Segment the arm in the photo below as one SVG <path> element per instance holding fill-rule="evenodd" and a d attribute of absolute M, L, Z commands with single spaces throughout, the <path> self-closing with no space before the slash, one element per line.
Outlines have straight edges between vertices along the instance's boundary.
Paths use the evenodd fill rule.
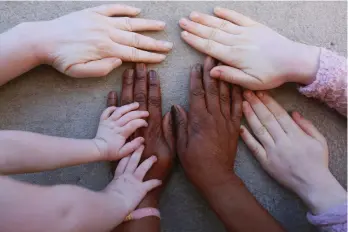
<path fill-rule="evenodd" d="M 319 69 L 318 69 L 315 80 L 310 84 L 299 89 L 301 93 L 308 97 L 313 97 L 318 99 L 326 103 L 330 107 L 336 109 L 341 115 L 347 116 L 347 61 L 345 57 L 340 56 L 335 53 L 328 50 L 324 48 L 321 48 L 320 61 Z"/>
<path fill-rule="evenodd" d="M 0 35 L 0 86 L 21 74 L 41 64 L 47 64 L 51 65 L 59 71 L 67 75 L 80 78 L 89 77 L 97 77 L 104 76 L 121 65 L 123 61 L 159 63 L 164 60 L 166 56 L 155 52 L 167 52 L 171 50 L 173 44 L 169 42 L 156 40 L 149 37 L 138 34 L 137 31 L 160 31 L 164 29 L 165 23 L 161 21 L 136 18 L 118 17 L 112 16 L 122 16 L 135 17 L 140 13 L 140 9 L 124 5 L 114 4 L 109 4 L 87 9 L 69 14 L 53 20 L 27 23 L 22 23 L 15 27 Z M 154 52 L 148 52 L 143 50 L 154 51 Z"/>
<path fill-rule="evenodd" d="M 29 132 L 15 131 L 0 131 L 0 147 L 2 148 L 0 152 L 0 173 L 5 174 L 32 172 L 54 169 L 62 167 L 76 165 L 95 161 L 116 160 L 128 155 L 144 142 L 144 138 L 138 137 L 131 141 L 126 143 L 127 138 L 136 130 L 141 127 L 147 126 L 146 122 L 143 118 L 148 116 L 148 112 L 144 111 L 135 111 L 139 106 L 138 102 L 117 108 L 115 107 L 110 107 L 105 110 L 101 116 L 97 133 L 95 139 L 74 139 L 49 136 Z"/>
<path fill-rule="evenodd" d="M 126 208 L 122 201 L 115 199 L 115 197 L 101 192 L 94 192 L 80 187 L 68 185 L 59 185 L 52 187 L 38 186 L 15 181 L 5 177 L 0 177 L 0 231 L 12 232 L 21 231 L 25 232 L 48 231 L 57 232 L 88 231 L 92 232 L 99 231 L 108 231 L 114 226 L 123 221 L 124 216 L 118 212 L 125 211 Z"/>

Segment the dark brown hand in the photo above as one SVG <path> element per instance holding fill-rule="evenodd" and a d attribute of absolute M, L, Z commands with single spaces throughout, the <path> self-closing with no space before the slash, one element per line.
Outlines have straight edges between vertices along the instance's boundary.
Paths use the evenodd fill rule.
<path fill-rule="evenodd" d="M 188 114 L 179 106 L 172 106 L 173 119 L 176 129 L 176 142 L 178 155 L 187 176 L 198 189 L 225 225 L 228 231 L 241 231 L 245 232 L 252 231 L 283 231 L 279 225 L 258 203 L 246 188 L 243 183 L 234 173 L 234 164 L 237 148 L 242 110 L 242 102 L 241 89 L 235 85 L 230 91 L 230 87 L 227 83 L 211 78 L 209 74 L 211 69 L 216 65 L 214 60 L 209 57 L 205 60 L 204 67 L 196 65 L 192 68 L 190 80 L 190 110 Z"/>

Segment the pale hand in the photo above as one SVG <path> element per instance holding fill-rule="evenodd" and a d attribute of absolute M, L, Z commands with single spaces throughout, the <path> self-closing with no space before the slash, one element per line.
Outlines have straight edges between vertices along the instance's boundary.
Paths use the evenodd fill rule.
<path fill-rule="evenodd" d="M 38 38 L 42 43 L 37 44 L 38 56 L 42 62 L 51 65 L 61 72 L 67 75 L 80 78 L 85 77 L 97 77 L 104 76 L 122 64 L 122 61 L 139 62 L 158 63 L 164 60 L 166 56 L 162 54 L 144 51 L 145 50 L 164 52 L 168 52 L 174 46 L 169 42 L 156 40 L 151 38 L 134 32 L 135 31 L 159 31 L 164 29 L 165 23 L 161 21 L 151 20 L 136 18 L 128 18 L 140 14 L 140 9 L 124 5 L 110 4 L 75 12 L 56 19 L 35 24 L 38 31 L 40 31 Z M 130 17 L 111 17 L 120 15 Z"/>
<path fill-rule="evenodd" d="M 256 96 L 252 91 L 245 91 L 244 96 L 246 100 L 243 104 L 243 112 L 247 120 L 259 143 L 243 125 L 241 128 L 241 137 L 266 171 L 279 182 L 291 190 L 298 194 L 314 214 L 322 213 L 330 208 L 338 205 L 344 202 L 346 198 L 346 192 L 330 172 L 328 166 L 328 148 L 325 137 L 316 129 L 312 123 L 305 119 L 297 112 L 293 113 L 293 118 L 272 98 L 266 92 L 258 92 Z"/>
<path fill-rule="evenodd" d="M 139 128 L 148 126 L 147 122 L 143 118 L 148 117 L 149 113 L 146 111 L 134 111 L 139 108 L 139 103 L 130 103 L 132 104 L 125 105 L 121 107 L 109 107 L 102 113 L 98 129 L 96 136 L 93 140 L 97 147 L 100 153 L 101 160 L 118 160 L 130 154 L 137 149 L 140 145 L 144 143 L 144 138 L 140 137 L 136 138 L 131 141 L 126 143 L 127 139 Z"/>
<path fill-rule="evenodd" d="M 141 201 L 146 195 L 150 191 L 155 188 L 161 185 L 162 181 L 155 179 L 148 180 L 143 183 L 143 180 L 146 174 L 157 160 L 156 156 L 152 156 L 144 161 L 138 166 L 141 159 L 142 154 L 144 150 L 144 146 L 142 144 L 133 154 L 122 159 L 119 163 L 115 171 L 114 179 L 109 184 L 104 191 L 111 196 L 116 200 L 123 203 L 125 207 L 123 213 L 123 217 L 125 217 L 136 208 Z"/>
<path fill-rule="evenodd" d="M 180 20 L 180 25 L 185 31 L 181 32 L 183 40 L 196 49 L 219 60 L 225 64 L 213 68 L 210 73 L 212 77 L 216 78 L 254 90 L 269 89 L 277 87 L 286 82 L 297 82 L 303 84 L 309 84 L 314 81 L 318 66 L 320 49 L 316 47 L 306 45 L 294 42 L 282 36 L 268 27 L 232 10 L 217 7 L 213 10 L 216 17 L 196 12 L 190 13 L 190 20 L 184 18 Z"/>

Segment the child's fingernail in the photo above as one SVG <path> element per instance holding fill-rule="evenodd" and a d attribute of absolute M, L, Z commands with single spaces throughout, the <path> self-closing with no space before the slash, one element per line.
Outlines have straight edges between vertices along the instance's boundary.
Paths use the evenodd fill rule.
<path fill-rule="evenodd" d="M 183 26 L 187 26 L 188 22 L 188 20 L 184 18 L 180 19 L 179 23 Z"/>
<path fill-rule="evenodd" d="M 190 18 L 198 18 L 199 16 L 197 12 L 193 12 L 190 14 Z"/>
<path fill-rule="evenodd" d="M 257 92 L 257 96 L 259 97 L 263 97 L 264 95 L 264 93 L 262 92 Z"/>
<path fill-rule="evenodd" d="M 244 129 L 242 125 L 240 128 L 240 133 L 241 135 L 244 131 Z"/>

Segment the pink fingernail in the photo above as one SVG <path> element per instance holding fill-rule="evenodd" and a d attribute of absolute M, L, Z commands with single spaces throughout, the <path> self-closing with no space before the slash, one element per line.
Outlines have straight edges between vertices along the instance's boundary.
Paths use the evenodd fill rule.
<path fill-rule="evenodd" d="M 183 18 L 181 19 L 180 19 L 179 23 L 184 26 L 187 26 L 188 21 L 184 18 Z"/>
<path fill-rule="evenodd" d="M 193 12 L 190 14 L 190 18 L 198 18 L 199 17 L 198 13 L 194 12 Z"/>

